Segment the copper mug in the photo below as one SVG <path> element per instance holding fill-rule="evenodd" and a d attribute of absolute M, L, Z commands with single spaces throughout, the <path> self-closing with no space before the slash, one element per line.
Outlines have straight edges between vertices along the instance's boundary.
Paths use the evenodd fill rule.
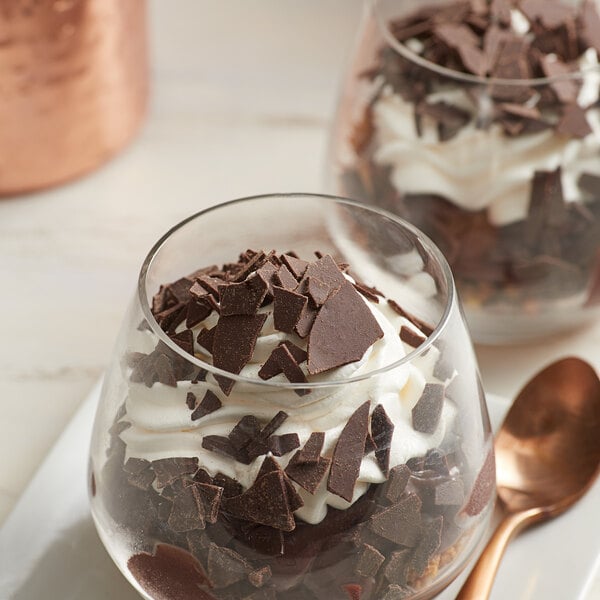
<path fill-rule="evenodd" d="M 0 196 L 13 195 L 59 184 L 91 170 L 107 160 L 128 142 L 139 127 L 145 112 L 148 93 L 148 68 L 145 0 L 0 0 Z"/>

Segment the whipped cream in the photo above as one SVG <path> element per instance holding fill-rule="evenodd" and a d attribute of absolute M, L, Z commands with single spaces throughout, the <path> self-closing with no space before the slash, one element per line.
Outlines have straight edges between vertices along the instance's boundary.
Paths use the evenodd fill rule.
<path fill-rule="evenodd" d="M 390 456 L 390 467 L 403 464 L 412 457 L 422 456 L 430 449 L 440 445 L 456 416 L 456 406 L 446 399 L 437 429 L 430 435 L 413 430 L 411 412 L 421 395 L 426 383 L 438 382 L 432 374 L 440 352 L 432 346 L 427 353 L 406 365 L 355 383 L 312 390 L 309 394 L 300 397 L 292 390 L 251 383 L 237 382 L 229 396 L 225 397 L 210 373 L 204 383 L 178 382 L 176 388 L 157 383 L 150 388 L 140 383 L 129 383 L 124 420 L 132 425 L 120 434 L 127 447 L 127 457 L 151 460 L 174 457 L 198 457 L 200 465 L 213 476 L 220 472 L 239 481 L 245 490 L 251 486 L 265 457 L 261 455 L 249 465 L 242 464 L 230 457 L 202 449 L 202 438 L 207 435 L 227 436 L 243 416 L 251 414 L 267 423 L 280 409 L 289 415 L 276 434 L 297 433 L 302 447 L 314 431 L 325 432 L 324 456 L 331 456 L 342 429 L 356 409 L 369 399 L 372 410 L 381 403 L 395 425 Z M 400 340 L 398 333 L 402 325 L 417 331 L 411 323 L 397 314 L 384 302 L 376 304 L 364 299 L 384 332 L 384 336 L 369 348 L 359 361 L 316 376 L 308 376 L 309 383 L 340 380 L 365 374 L 395 362 L 412 350 Z M 305 504 L 294 513 L 307 523 L 318 524 L 326 515 L 328 506 L 344 510 L 365 493 L 371 483 L 383 483 L 386 479 L 372 453 L 363 458 L 352 502 L 348 502 L 326 490 L 327 475 L 313 496 L 295 484 Z M 240 375 L 260 381 L 257 374 L 261 365 L 280 342 L 287 339 L 304 348 L 305 340 L 276 331 L 269 315 L 258 340 L 252 361 L 244 367 Z M 218 410 L 194 422 L 185 401 L 188 391 L 201 400 L 208 389 L 222 400 L 223 406 Z M 130 342 L 130 351 L 150 352 L 156 344 L 154 333 L 147 331 L 136 331 Z M 284 469 L 294 452 L 276 459 Z M 218 316 L 213 314 L 201 325 L 211 327 Z M 273 383 L 288 383 L 282 374 L 269 380 Z M 196 347 L 198 353 L 206 351 Z"/>
<path fill-rule="evenodd" d="M 469 112 L 474 117 L 454 138 L 440 142 L 436 123 L 427 117 L 423 118 L 421 137 L 417 133 L 414 116 L 414 106 L 386 86 L 373 107 L 376 140 L 375 163 L 391 168 L 391 183 L 400 193 L 440 195 L 462 209 L 472 211 L 487 210 L 490 222 L 498 227 L 525 219 L 528 213 L 532 179 L 536 170 L 554 170 L 561 166 L 564 193 L 566 202 L 580 201 L 582 197 L 576 182 L 582 172 L 600 173 L 600 109 L 588 108 L 586 115 L 592 132 L 583 139 L 573 139 L 549 129 L 541 132 L 511 137 L 506 136 L 499 124 L 493 124 L 486 130 L 476 128 L 476 117 L 485 111 L 484 99 L 477 108 L 463 89 L 443 90 L 429 95 L 426 101 L 433 103 L 441 101 Z M 584 52 L 579 61 L 579 68 L 583 75 L 583 84 L 578 97 L 578 104 L 585 109 L 598 102 L 600 87 L 600 73 L 596 49 L 590 48 Z M 512 13 L 513 29 L 524 36 L 529 29 L 526 17 L 515 9 Z"/>

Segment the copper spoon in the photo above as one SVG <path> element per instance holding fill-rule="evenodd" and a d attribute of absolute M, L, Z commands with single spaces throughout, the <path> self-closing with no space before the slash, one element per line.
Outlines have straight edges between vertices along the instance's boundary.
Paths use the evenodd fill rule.
<path fill-rule="evenodd" d="M 591 486 L 600 471 L 600 378 L 589 364 L 577 358 L 566 358 L 552 364 L 536 375 L 520 392 L 509 411 L 495 441 L 498 498 L 505 515 L 455 600 L 484 600 L 489 597 L 498 567 L 508 542 L 523 529 L 535 523 L 558 516 L 579 500 Z"/>

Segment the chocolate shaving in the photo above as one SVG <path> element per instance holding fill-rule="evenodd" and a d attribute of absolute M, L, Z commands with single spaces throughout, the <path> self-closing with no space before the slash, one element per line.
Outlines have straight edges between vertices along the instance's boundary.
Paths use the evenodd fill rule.
<path fill-rule="evenodd" d="M 297 280 L 299 281 L 303 276 L 309 263 L 294 256 L 288 254 L 284 254 L 280 257 L 282 261 Z"/>
<path fill-rule="evenodd" d="M 317 315 L 319 312 L 307 304 L 302 312 L 298 321 L 295 327 L 295 331 L 299 337 L 304 338 L 308 336 L 311 330 Z"/>
<path fill-rule="evenodd" d="M 307 303 L 307 297 L 292 291 L 275 285 L 273 289 L 274 295 L 274 310 L 273 312 L 275 328 L 280 331 L 288 333 L 292 333 L 298 322 Z"/>
<path fill-rule="evenodd" d="M 311 302 L 313 307 L 318 308 L 325 302 L 331 290 L 330 286 L 315 277 L 307 277 L 304 281 L 305 292 Z"/>
<path fill-rule="evenodd" d="M 253 253 L 252 257 L 240 267 L 235 270 L 235 274 L 229 279 L 233 282 L 240 282 L 247 278 L 249 274 L 257 270 L 264 264 L 266 264 L 267 256 L 263 251 L 255 252 L 257 251 L 247 251 L 246 254 Z"/>
<path fill-rule="evenodd" d="M 388 299 L 387 301 L 389 305 L 396 313 L 405 318 L 423 332 L 426 336 L 430 336 L 433 332 L 433 328 L 432 328 L 424 322 L 404 310 L 398 303 L 391 299 Z"/>
<path fill-rule="evenodd" d="M 354 286 L 356 290 L 369 300 L 377 304 L 379 303 L 379 298 L 377 294 L 373 290 L 373 289 L 359 282 L 354 282 Z"/>
<path fill-rule="evenodd" d="M 294 357 L 286 345 L 281 344 L 274 349 L 269 358 L 258 373 L 261 378 L 267 379 L 282 372 L 291 383 L 303 383 L 307 381 L 305 374 L 299 366 Z M 308 389 L 295 390 L 300 395 L 308 393 Z"/>
<path fill-rule="evenodd" d="M 375 448 L 375 455 L 379 466 L 384 475 L 387 477 L 389 470 L 389 464 L 391 445 L 394 429 L 394 424 L 388 416 L 383 406 L 380 404 L 375 407 L 371 417 L 371 432 Z"/>
<path fill-rule="evenodd" d="M 273 281 L 280 287 L 289 290 L 295 290 L 298 285 L 298 281 L 296 279 L 286 266 L 282 265 L 277 272 L 273 277 Z"/>
<path fill-rule="evenodd" d="M 188 392 L 186 396 L 186 404 L 190 410 L 194 410 L 196 406 L 197 400 L 197 398 L 195 394 L 191 392 Z"/>
<path fill-rule="evenodd" d="M 287 419 L 287 415 L 284 411 L 279 411 L 264 428 L 254 435 L 246 449 L 250 461 L 261 455 L 266 454 L 269 450 L 269 439 L 274 433 L 283 423 Z"/>
<path fill-rule="evenodd" d="M 194 411 L 191 416 L 191 420 L 195 421 L 221 408 L 222 404 L 220 400 L 216 394 L 210 390 L 207 390 L 204 397 L 200 403 Z"/>
<path fill-rule="evenodd" d="M 268 295 L 272 295 L 273 291 L 273 287 L 276 283 L 274 280 L 278 269 L 272 262 L 268 261 L 258 270 L 256 272 L 256 276 L 262 279 L 267 285 Z"/>
<path fill-rule="evenodd" d="M 240 554 L 229 548 L 221 547 L 213 543 L 209 546 L 207 564 L 208 576 L 213 587 L 217 589 L 227 587 L 246 578 L 254 568 Z"/>
<path fill-rule="evenodd" d="M 405 585 L 407 581 L 408 570 L 412 553 L 410 549 L 405 549 L 392 552 L 384 571 L 386 579 L 392 584 L 401 586 Z"/>
<path fill-rule="evenodd" d="M 208 275 L 203 275 L 198 277 L 196 281 L 198 285 L 192 287 L 190 291 L 192 295 L 200 295 L 202 289 L 210 294 L 217 300 L 219 299 L 219 287 L 223 284 L 223 280 L 212 277 Z"/>
<path fill-rule="evenodd" d="M 240 315 L 254 315 L 260 307 L 268 292 L 268 285 L 261 277 L 253 276 L 242 282 L 238 283 L 230 283 L 224 286 L 219 286 L 221 315 L 223 316 Z"/>
<path fill-rule="evenodd" d="M 196 457 L 192 458 L 177 457 L 175 458 L 169 458 L 154 460 L 151 464 L 156 476 L 157 488 L 162 488 L 172 483 L 176 480 L 186 475 L 194 475 L 198 469 L 198 460 Z"/>
<path fill-rule="evenodd" d="M 174 499 L 171 513 L 168 520 L 169 527 L 175 532 L 185 532 L 197 529 L 204 529 L 207 522 L 212 523 L 216 522 L 223 489 L 219 487 L 203 483 L 193 483 L 182 489 Z"/>
<path fill-rule="evenodd" d="M 285 455 L 299 447 L 300 445 L 298 434 L 294 433 L 287 433 L 289 434 L 277 435 L 272 435 L 268 441 L 269 451 L 275 456 L 280 457 Z"/>
<path fill-rule="evenodd" d="M 286 474 L 294 481 L 309 493 L 314 494 L 325 475 L 330 465 L 330 460 L 321 456 L 324 440 L 324 432 L 313 432 L 304 447 L 293 456 L 289 462 L 285 470 Z"/>
<path fill-rule="evenodd" d="M 327 485 L 327 490 L 351 503 L 353 497 L 355 484 L 358 477 L 363 456 L 368 427 L 370 402 L 366 401 L 358 408 L 349 419 L 341 433 L 334 450 Z"/>
<path fill-rule="evenodd" d="M 399 545 L 410 547 L 414 547 L 418 542 L 421 532 L 421 501 L 416 494 L 410 493 L 395 504 L 372 517 L 369 527 L 376 534 Z"/>
<path fill-rule="evenodd" d="M 426 341 L 425 337 L 417 333 L 410 328 L 402 325 L 400 332 L 400 337 L 403 342 L 407 344 L 413 348 L 417 348 Z"/>
<path fill-rule="evenodd" d="M 390 470 L 387 482 L 385 486 L 384 495 L 386 499 L 392 503 L 395 503 L 399 501 L 407 486 L 411 473 L 409 467 L 405 465 L 397 465 Z"/>
<path fill-rule="evenodd" d="M 361 359 L 367 349 L 383 336 L 383 332 L 377 321 L 368 307 L 350 282 L 345 282 L 340 288 L 331 294 L 319 311 L 309 335 L 308 346 L 308 372 L 314 375 Z"/>
<path fill-rule="evenodd" d="M 374 577 L 385 560 L 385 557 L 374 547 L 368 544 L 363 544 L 360 551 L 355 568 L 355 572 L 362 577 Z"/>
<path fill-rule="evenodd" d="M 412 557 L 411 563 L 411 567 L 419 576 L 424 573 L 430 561 L 438 550 L 441 543 L 441 536 L 443 521 L 443 517 L 440 516 L 424 524 L 419 542 Z"/>
<path fill-rule="evenodd" d="M 494 452 L 490 451 L 487 456 L 485 461 L 477 476 L 466 504 L 463 510 L 468 516 L 475 516 L 481 513 L 489 503 L 495 491 L 496 474 Z"/>
<path fill-rule="evenodd" d="M 205 328 L 200 331 L 197 337 L 197 343 L 208 351 L 212 354 L 216 329 L 216 326 L 210 329 Z"/>
<path fill-rule="evenodd" d="M 213 366 L 238 375 L 243 368 L 251 359 L 257 339 L 266 319 L 267 314 L 258 314 L 254 315 L 243 315 L 221 316 L 216 326 L 213 347 Z M 220 376 L 215 376 L 223 392 L 228 396 L 231 391 L 235 382 L 231 379 Z"/>
<path fill-rule="evenodd" d="M 288 490 L 285 480 L 285 475 L 281 472 L 271 472 L 257 479 L 249 489 L 239 496 L 223 500 L 224 510 L 237 518 L 271 527 L 283 531 L 292 531 L 296 527 L 288 496 Z"/>
<path fill-rule="evenodd" d="M 417 403 L 412 410 L 412 420 L 413 428 L 417 431 L 428 434 L 432 434 L 437 428 L 440 419 L 443 406 L 444 396 L 444 386 L 440 384 L 426 384 L 423 393 Z"/>
<path fill-rule="evenodd" d="M 170 339 L 181 348 L 190 355 L 194 355 L 194 347 L 193 332 L 189 330 L 186 330 L 179 333 L 169 335 Z"/>
<path fill-rule="evenodd" d="M 179 325 L 186 319 L 186 305 L 181 303 L 154 315 L 162 330 L 168 333 L 174 332 Z"/>
<path fill-rule="evenodd" d="M 186 320 L 186 327 L 189 329 L 193 328 L 207 318 L 213 310 L 213 306 L 208 299 L 211 296 L 205 295 L 207 296 L 197 300 L 190 300 L 187 305 Z"/>

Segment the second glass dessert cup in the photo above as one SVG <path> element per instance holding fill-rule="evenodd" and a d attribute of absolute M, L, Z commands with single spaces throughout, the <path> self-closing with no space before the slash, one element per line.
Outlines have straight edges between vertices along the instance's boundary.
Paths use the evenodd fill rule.
<path fill-rule="evenodd" d="M 100 537 L 120 569 L 142 596 L 151 600 L 222 599 L 282 600 L 432 598 L 454 579 L 472 555 L 488 523 L 496 493 L 492 436 L 474 354 L 447 263 L 432 243 L 414 227 L 382 211 L 333 197 L 292 194 L 249 198 L 224 204 L 195 215 L 169 231 L 154 247 L 142 267 L 137 294 L 130 306 L 105 383 L 95 423 L 90 456 L 90 495 L 92 511 Z M 248 322 L 260 321 L 243 367 L 223 369 L 221 345 L 232 339 L 226 359 L 237 360 L 248 341 Z M 304 311 L 314 311 L 310 329 L 287 323 L 292 309 L 281 298 L 301 300 Z M 266 272 L 274 276 L 272 287 L 254 296 Z M 287 359 L 268 374 L 274 355 Z"/>
<path fill-rule="evenodd" d="M 474 339 L 488 344 L 525 341 L 579 326 L 600 315 L 600 71 L 596 43 L 587 30 L 597 19 L 599 3 L 594 0 L 539 3 L 458 2 L 454 0 L 370 0 L 367 6 L 353 61 L 344 86 L 331 141 L 328 185 L 334 192 L 390 210 L 414 224 L 432 238 L 450 263 Z"/>

